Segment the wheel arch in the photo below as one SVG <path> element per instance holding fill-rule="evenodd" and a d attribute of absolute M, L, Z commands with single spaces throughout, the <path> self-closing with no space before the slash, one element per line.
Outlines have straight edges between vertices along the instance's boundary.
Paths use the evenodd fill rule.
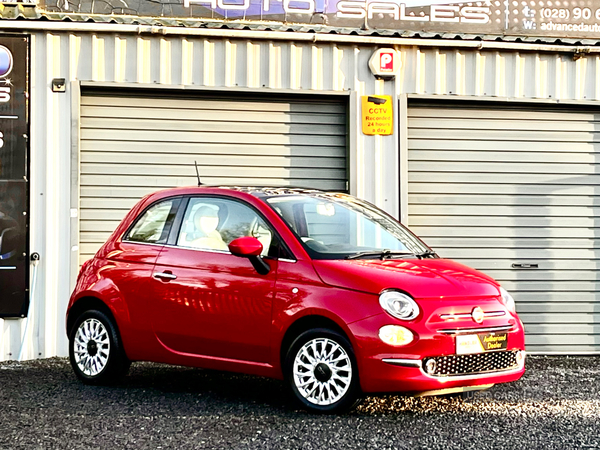
<path fill-rule="evenodd" d="M 99 298 L 91 296 L 86 296 L 77 300 L 71 307 L 68 313 L 66 326 L 67 336 L 70 337 L 74 326 L 77 319 L 86 311 L 95 309 L 103 312 L 111 319 L 117 328 L 117 333 L 120 333 L 118 323 L 114 314 L 110 307 Z"/>
<path fill-rule="evenodd" d="M 355 352 L 353 342 L 348 332 L 341 327 L 337 322 L 332 319 L 322 315 L 316 314 L 311 314 L 299 318 L 288 327 L 282 339 L 279 354 L 280 367 L 283 369 L 286 354 L 293 341 L 302 333 L 311 329 L 318 328 L 323 328 L 330 329 L 339 333 L 347 339 L 353 347 Z"/>

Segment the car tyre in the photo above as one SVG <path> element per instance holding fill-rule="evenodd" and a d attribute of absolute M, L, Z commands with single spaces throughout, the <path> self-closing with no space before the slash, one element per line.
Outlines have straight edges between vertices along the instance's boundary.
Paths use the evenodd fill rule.
<path fill-rule="evenodd" d="M 325 328 L 307 330 L 301 334 L 291 343 L 284 360 L 284 377 L 293 397 L 300 406 L 308 411 L 320 413 L 338 413 L 347 411 L 357 406 L 361 399 L 359 376 L 356 360 L 352 347 L 348 339 L 339 333 Z"/>
<path fill-rule="evenodd" d="M 69 337 L 69 354 L 72 367 L 77 377 L 86 384 L 98 385 L 114 383 L 125 376 L 130 366 L 130 362 L 124 352 L 116 324 L 105 312 L 97 310 L 90 310 L 81 314 L 76 321 Z"/>

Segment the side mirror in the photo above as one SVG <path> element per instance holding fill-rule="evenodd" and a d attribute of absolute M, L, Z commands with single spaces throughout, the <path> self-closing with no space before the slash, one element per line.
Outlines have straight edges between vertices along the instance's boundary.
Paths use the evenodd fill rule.
<path fill-rule="evenodd" d="M 262 253 L 263 249 L 262 243 L 257 239 L 253 237 L 241 237 L 233 240 L 228 246 L 231 253 L 236 256 L 243 257 L 259 256 Z"/>
<path fill-rule="evenodd" d="M 259 274 L 264 275 L 268 274 L 270 271 L 270 267 L 260 256 L 263 250 L 263 245 L 259 240 L 253 237 L 248 236 L 239 238 L 232 240 L 228 246 L 231 253 L 236 256 L 248 258 L 254 268 Z"/>

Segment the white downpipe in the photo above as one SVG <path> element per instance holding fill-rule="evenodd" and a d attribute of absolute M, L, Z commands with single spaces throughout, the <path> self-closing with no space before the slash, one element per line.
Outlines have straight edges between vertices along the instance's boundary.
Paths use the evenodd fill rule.
<path fill-rule="evenodd" d="M 29 327 L 31 320 L 35 310 L 34 306 L 35 302 L 35 290 L 37 275 L 37 269 L 39 261 L 39 253 L 32 253 L 32 259 L 33 271 L 32 278 L 30 294 L 30 304 L 27 316 L 25 320 L 26 322 L 25 330 L 23 334 L 22 340 L 18 357 L 18 361 L 22 361 L 22 357 L 26 345 Z"/>

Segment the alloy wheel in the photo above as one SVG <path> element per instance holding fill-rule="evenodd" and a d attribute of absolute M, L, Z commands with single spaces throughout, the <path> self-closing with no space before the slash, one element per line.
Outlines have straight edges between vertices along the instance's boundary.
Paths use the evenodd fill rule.
<path fill-rule="evenodd" d="M 322 406 L 332 405 L 342 399 L 351 386 L 353 373 L 351 360 L 345 349 L 338 343 L 331 339 L 321 337 L 310 340 L 301 347 L 294 358 L 293 367 L 293 380 L 296 387 L 301 396 L 312 404 Z"/>
<path fill-rule="evenodd" d="M 94 318 L 88 318 L 80 324 L 75 335 L 73 353 L 74 351 L 75 361 L 80 371 L 87 376 L 94 377 L 104 370 L 108 362 L 111 348 L 109 335 L 105 326 L 98 320 Z"/>

